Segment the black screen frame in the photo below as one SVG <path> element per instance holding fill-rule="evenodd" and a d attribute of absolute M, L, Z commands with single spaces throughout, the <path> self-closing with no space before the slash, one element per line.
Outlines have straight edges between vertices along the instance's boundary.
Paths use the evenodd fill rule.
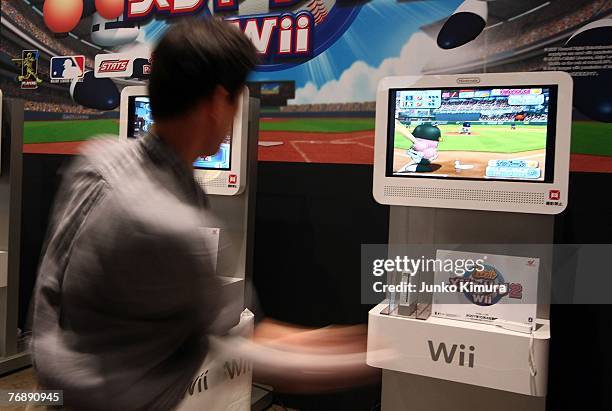
<path fill-rule="evenodd" d="M 149 95 L 133 95 L 128 97 L 128 114 L 127 123 L 128 121 L 127 128 L 127 138 L 133 139 L 138 137 L 134 136 L 135 131 L 134 129 L 135 123 L 135 103 L 137 98 L 149 98 Z"/>
<path fill-rule="evenodd" d="M 393 173 L 395 127 L 396 93 L 402 91 L 424 91 L 429 90 L 458 91 L 465 90 L 467 87 L 422 87 L 414 88 L 410 87 L 402 88 L 390 88 L 388 92 L 387 117 L 387 146 L 385 172 L 385 177 L 399 178 L 438 179 L 451 181 L 455 180 L 501 182 L 539 184 L 554 184 L 556 137 L 558 106 L 559 86 L 555 84 L 522 85 L 512 84 L 514 85 L 470 86 L 470 90 L 514 89 L 540 88 L 549 90 L 548 118 L 546 144 L 545 167 L 543 180 L 532 180 L 513 178 L 493 178 L 447 177 L 433 174 L 425 173 L 398 175 Z"/>
<path fill-rule="evenodd" d="M 127 138 L 134 139 L 132 138 L 138 138 L 134 136 L 135 104 L 137 98 L 149 98 L 149 96 L 145 94 L 141 95 L 133 95 L 128 97 Z M 228 167 L 219 168 L 211 167 L 206 167 L 196 166 L 194 161 L 191 166 L 196 170 L 203 170 L 226 171 L 231 171 L 232 163 L 233 137 L 233 129 L 230 133 L 230 145 Z"/>
<path fill-rule="evenodd" d="M 128 101 L 128 108 L 127 131 L 127 138 L 135 138 L 134 133 L 134 128 L 135 106 L 135 102 L 136 98 L 141 97 L 147 97 L 143 95 L 144 96 L 129 96 Z"/>

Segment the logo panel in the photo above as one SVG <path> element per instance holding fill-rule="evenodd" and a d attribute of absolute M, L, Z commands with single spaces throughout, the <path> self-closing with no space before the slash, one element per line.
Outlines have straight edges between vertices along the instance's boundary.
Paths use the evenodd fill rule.
<path fill-rule="evenodd" d="M 73 80 L 82 80 L 84 76 L 85 66 L 85 57 L 82 55 L 78 55 L 74 56 L 61 56 L 51 57 L 50 64 L 50 78 L 52 83 L 58 83 L 69 82 Z"/>
<path fill-rule="evenodd" d="M 12 59 L 21 69 L 21 74 L 17 76 L 17 80 L 20 84 L 22 89 L 37 89 L 38 85 L 42 83 L 42 79 L 38 76 L 38 65 L 40 54 L 38 50 L 23 50 L 22 55 L 20 59 Z"/>
<path fill-rule="evenodd" d="M 131 77 L 133 72 L 133 56 L 127 54 L 113 53 L 106 54 L 100 54 L 96 55 L 94 73 L 95 77 L 102 78 L 118 78 L 116 77 L 124 78 Z"/>

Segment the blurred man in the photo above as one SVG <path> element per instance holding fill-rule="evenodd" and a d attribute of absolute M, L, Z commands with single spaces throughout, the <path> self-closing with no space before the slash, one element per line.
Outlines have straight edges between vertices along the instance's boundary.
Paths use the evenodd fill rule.
<path fill-rule="evenodd" d="M 80 159 L 67 171 L 56 202 L 35 290 L 31 351 L 41 387 L 47 389 L 63 389 L 66 408 L 76 410 L 171 410 L 179 404 L 190 381 L 201 365 L 209 349 L 210 336 L 225 331 L 212 326 L 225 302 L 220 300 L 220 284 L 215 275 L 212 262 L 213 251 L 205 249 L 202 229 L 210 213 L 205 194 L 193 178 L 192 163 L 198 156 L 215 154 L 230 129 L 247 76 L 256 63 L 256 51 L 250 41 L 236 28 L 218 19 L 188 20 L 173 25 L 155 48 L 149 90 L 154 129 L 139 140 L 129 142 L 101 141 L 87 144 Z M 250 352 L 264 346 L 282 348 L 274 352 L 275 358 L 289 346 L 300 354 L 309 353 L 315 347 L 323 347 L 317 353 L 340 354 L 346 351 L 363 351 L 363 330 L 332 329 L 316 332 L 270 323 L 262 326 L 258 334 L 259 342 Z M 340 355 L 341 368 L 332 362 L 318 362 L 316 370 L 328 377 L 341 377 L 338 386 L 326 377 L 313 382 L 293 381 L 300 386 L 308 388 L 325 381 L 325 389 L 347 385 L 337 368 L 360 377 L 365 369 L 362 359 L 347 361 Z M 282 364 L 266 375 L 272 382 L 290 369 Z M 297 365 L 302 367 L 305 359 L 300 356 Z"/>
<path fill-rule="evenodd" d="M 191 164 L 198 155 L 214 155 L 230 129 L 247 76 L 256 63 L 256 52 L 250 41 L 235 28 L 219 20 L 186 20 L 173 25 L 155 49 L 149 92 L 156 129 L 138 141 L 127 143 L 100 141 L 87 145 L 81 157 L 66 174 L 54 208 L 48 242 L 40 267 L 33 311 L 33 335 L 31 349 L 40 384 L 44 388 L 64 389 L 65 406 L 80 410 L 170 410 L 178 404 L 190 380 L 199 368 L 208 350 L 207 336 L 223 302 L 218 300 L 220 286 L 213 270 L 210 250 L 205 250 L 200 227 L 204 226 L 207 214 L 205 194 L 194 179 Z"/>

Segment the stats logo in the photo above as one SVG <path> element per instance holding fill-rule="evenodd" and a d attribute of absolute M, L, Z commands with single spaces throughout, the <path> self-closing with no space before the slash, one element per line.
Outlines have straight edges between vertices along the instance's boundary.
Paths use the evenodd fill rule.
<path fill-rule="evenodd" d="M 94 75 L 99 78 L 122 77 L 122 78 L 131 77 L 133 72 L 133 56 L 124 54 L 109 53 L 107 54 L 100 54 L 95 56 L 95 62 Z"/>
<path fill-rule="evenodd" d="M 124 72 L 127 70 L 130 60 L 105 60 L 100 63 L 98 73 L 113 73 Z"/>
<path fill-rule="evenodd" d="M 261 62 L 257 69 L 261 71 L 272 71 L 284 69 L 304 62 L 323 52 L 335 42 L 348 28 L 359 12 L 361 5 L 357 2 L 333 0 L 194 0 L 127 0 L 127 6 L 124 11 L 124 20 L 141 22 L 156 17 L 202 14 L 210 16 L 220 15 L 228 22 L 244 32 L 254 45 L 261 56 Z"/>

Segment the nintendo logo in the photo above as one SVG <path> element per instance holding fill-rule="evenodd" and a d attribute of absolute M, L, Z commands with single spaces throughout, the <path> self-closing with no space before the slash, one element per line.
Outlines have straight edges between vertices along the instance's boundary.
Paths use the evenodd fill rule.
<path fill-rule="evenodd" d="M 481 79 L 477 77 L 469 77 L 464 78 L 458 78 L 457 81 L 458 84 L 479 84 L 481 81 Z"/>

